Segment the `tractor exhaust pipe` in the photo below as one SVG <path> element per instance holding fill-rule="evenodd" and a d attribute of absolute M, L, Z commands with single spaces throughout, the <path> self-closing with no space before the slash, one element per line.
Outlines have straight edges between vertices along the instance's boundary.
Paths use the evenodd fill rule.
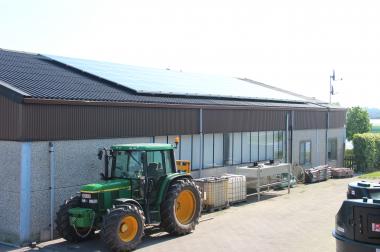
<path fill-rule="evenodd" d="M 112 156 L 112 151 L 107 149 L 103 147 L 103 148 L 98 149 L 98 153 L 97 155 L 99 160 L 102 160 L 104 155 L 104 172 L 100 174 L 102 178 L 102 180 L 106 180 L 109 179 L 109 160 Z"/>

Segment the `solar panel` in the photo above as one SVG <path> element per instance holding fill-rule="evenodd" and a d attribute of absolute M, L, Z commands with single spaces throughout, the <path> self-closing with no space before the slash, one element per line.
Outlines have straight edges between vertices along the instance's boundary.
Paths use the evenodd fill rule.
<path fill-rule="evenodd" d="M 163 94 L 174 95 L 199 96 L 221 97 L 230 98 L 246 98 L 251 99 L 274 100 L 297 101 L 305 101 L 299 97 L 258 85 L 234 78 L 229 77 L 200 74 L 188 73 L 170 70 L 141 67 L 112 63 L 70 58 L 50 55 L 44 55 L 53 60 L 85 72 L 99 77 L 131 89 L 139 93 Z"/>

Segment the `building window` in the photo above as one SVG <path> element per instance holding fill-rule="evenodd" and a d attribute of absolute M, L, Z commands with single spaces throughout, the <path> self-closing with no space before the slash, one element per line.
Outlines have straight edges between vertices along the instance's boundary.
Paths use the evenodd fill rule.
<path fill-rule="evenodd" d="M 337 160 L 337 138 L 329 138 L 328 141 L 328 160 Z"/>
<path fill-rule="evenodd" d="M 214 153 L 212 152 L 214 151 L 213 148 L 214 143 L 213 134 L 204 134 L 203 139 L 203 161 L 203 167 L 205 168 L 209 168 L 214 166 L 213 157 Z"/>
<path fill-rule="evenodd" d="M 223 166 L 223 134 L 214 134 L 214 166 Z"/>
<path fill-rule="evenodd" d="M 267 140 L 266 149 L 267 156 L 266 154 L 266 160 L 274 160 L 274 136 L 273 131 L 267 131 L 267 135 L 266 140 Z"/>
<path fill-rule="evenodd" d="M 224 134 L 223 135 L 223 154 L 224 164 L 227 165 L 232 165 L 233 147 L 233 138 L 232 133 L 226 133 Z"/>
<path fill-rule="evenodd" d="M 301 141 L 300 144 L 300 158 L 300 165 L 310 165 L 311 163 L 311 141 Z"/>
<path fill-rule="evenodd" d="M 274 158 L 275 160 L 279 160 L 283 161 L 284 159 L 284 153 L 283 149 L 284 145 L 283 142 L 284 140 L 283 135 L 283 131 L 275 131 L 274 134 Z"/>
<path fill-rule="evenodd" d="M 237 132 L 233 133 L 233 164 L 241 164 L 242 162 L 242 143 L 241 134 L 240 132 Z"/>
<path fill-rule="evenodd" d="M 242 163 L 249 163 L 250 161 L 250 137 L 250 132 L 243 132 L 242 135 Z"/>
<path fill-rule="evenodd" d="M 192 165 L 191 163 L 192 170 L 198 170 L 201 166 L 201 162 L 200 158 L 201 152 L 200 154 L 201 146 L 200 139 L 200 135 L 193 135 L 192 138 Z"/>
<path fill-rule="evenodd" d="M 259 141 L 258 132 L 251 132 L 251 162 L 255 162 L 259 160 L 258 151 L 259 153 Z"/>
<path fill-rule="evenodd" d="M 192 136 L 190 135 L 183 135 L 180 137 L 180 141 L 181 141 L 179 146 L 180 150 L 180 157 L 177 158 L 180 158 L 182 160 L 187 160 L 191 161 L 192 149 Z"/>
<path fill-rule="evenodd" d="M 266 160 L 266 132 L 259 132 L 259 161 L 262 161 Z"/>

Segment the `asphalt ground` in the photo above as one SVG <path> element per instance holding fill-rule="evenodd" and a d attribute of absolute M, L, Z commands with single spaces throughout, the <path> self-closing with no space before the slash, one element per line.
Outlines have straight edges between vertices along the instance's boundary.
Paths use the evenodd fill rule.
<path fill-rule="evenodd" d="M 146 236 L 136 251 L 140 252 L 179 251 L 183 252 L 188 251 L 216 251 L 220 252 L 226 251 L 291 252 L 324 252 L 335 251 L 335 240 L 331 235 L 335 221 L 335 215 L 346 196 L 347 184 L 357 178 L 348 179 L 333 179 L 323 182 L 307 185 L 297 185 L 288 195 L 286 190 L 267 192 L 259 203 L 256 196 L 249 197 L 248 202 L 239 204 L 222 211 L 206 214 L 201 217 L 201 221 L 192 234 L 176 237 L 171 236 L 164 232 L 155 233 Z M 97 236 L 94 240 L 76 244 L 72 244 L 61 239 L 39 244 L 34 248 L 25 247 L 17 249 L 0 245 L 0 251 L 22 252 L 27 251 L 62 252 L 98 252 L 109 251 Z"/>

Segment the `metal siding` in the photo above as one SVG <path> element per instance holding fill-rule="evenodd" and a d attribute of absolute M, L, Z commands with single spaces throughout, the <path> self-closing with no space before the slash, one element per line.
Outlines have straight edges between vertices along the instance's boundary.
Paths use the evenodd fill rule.
<path fill-rule="evenodd" d="M 229 110 L 227 109 L 223 110 L 219 110 L 205 109 L 203 112 L 203 127 L 204 133 L 208 133 L 219 132 L 223 133 L 230 132 L 239 132 L 243 131 L 247 132 L 251 131 L 274 130 L 284 130 L 286 125 L 285 124 L 285 119 L 286 111 L 262 110 Z"/>
<path fill-rule="evenodd" d="M 331 111 L 329 112 L 330 114 L 329 128 L 342 128 L 345 126 L 346 122 L 346 110 L 342 110 L 340 111 Z"/>
<path fill-rule="evenodd" d="M 26 104 L 24 106 L 23 121 L 24 119 L 23 139 L 32 140 L 50 140 L 73 139 L 85 139 L 108 138 L 149 136 L 177 134 L 193 134 L 199 132 L 199 111 L 195 109 L 144 108 L 128 107 L 90 106 L 52 105 Z"/>
<path fill-rule="evenodd" d="M 21 118 L 22 104 L 13 101 L 4 97 L 5 96 L 0 96 L 0 140 L 16 140 L 20 137 L 21 133 Z"/>
<path fill-rule="evenodd" d="M 327 112 L 321 111 L 295 111 L 295 116 L 294 120 L 295 126 L 294 124 L 294 129 L 298 130 L 307 129 L 321 129 L 326 128 L 326 123 L 327 117 L 326 119 Z"/>

